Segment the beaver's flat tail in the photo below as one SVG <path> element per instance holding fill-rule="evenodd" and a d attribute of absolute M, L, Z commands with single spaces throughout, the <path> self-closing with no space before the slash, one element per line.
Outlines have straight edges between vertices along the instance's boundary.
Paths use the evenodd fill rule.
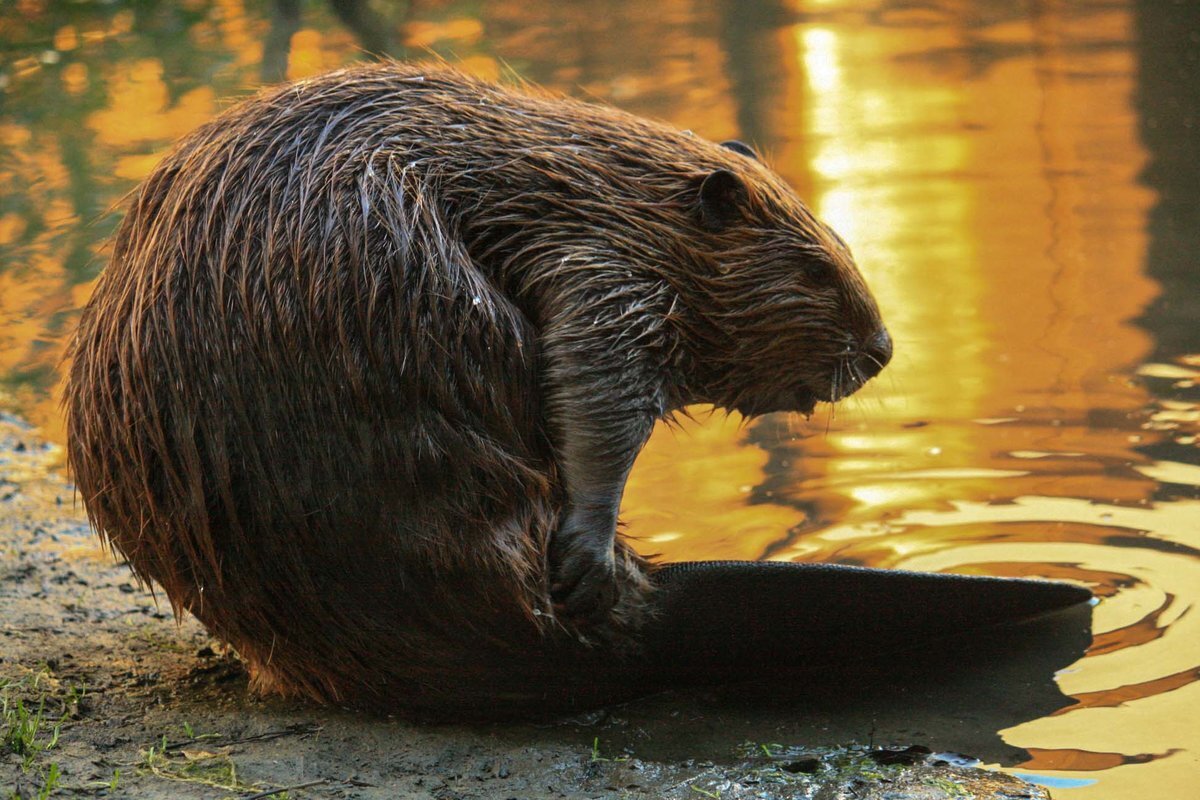
<path fill-rule="evenodd" d="M 708 681 L 809 669 L 824 664 L 833 667 L 866 659 L 872 655 L 989 635 L 989 630 L 1027 620 L 1089 601 L 1093 595 L 1086 588 L 1061 582 L 914 572 L 825 564 L 714 561 L 667 563 L 655 573 L 654 614 L 640 635 L 646 669 L 675 674 L 680 681 Z"/>
<path fill-rule="evenodd" d="M 463 687 L 454 708 L 429 709 L 436 716 L 455 714 L 494 716 L 552 716 L 601 706 L 668 689 L 764 682 L 781 691 L 815 682 L 827 687 L 851 687 L 906 665 L 924 680 L 946 680 L 977 667 L 980 659 L 1007 663 L 1033 683 L 1052 681 L 1053 672 L 1078 659 L 1090 641 L 1090 590 L 1061 582 L 901 571 L 826 564 L 715 561 L 668 563 L 653 570 L 648 616 L 626 647 L 582 646 L 570 637 L 528 651 L 520 668 L 504 670 L 485 705 L 463 703 L 475 687 Z M 509 689 L 502 700 L 494 696 L 498 684 Z M 1080 613 L 1059 613 L 1076 606 Z"/>

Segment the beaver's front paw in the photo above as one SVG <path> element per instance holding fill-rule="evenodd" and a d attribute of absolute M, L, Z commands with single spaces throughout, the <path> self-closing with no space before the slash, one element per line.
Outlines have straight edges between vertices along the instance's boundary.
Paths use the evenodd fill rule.
<path fill-rule="evenodd" d="M 563 622 L 577 628 L 583 628 L 605 622 L 619 596 L 614 558 L 614 520 L 589 518 L 585 515 L 570 512 L 551 540 L 550 553 L 551 585 L 550 589 L 555 615 Z"/>

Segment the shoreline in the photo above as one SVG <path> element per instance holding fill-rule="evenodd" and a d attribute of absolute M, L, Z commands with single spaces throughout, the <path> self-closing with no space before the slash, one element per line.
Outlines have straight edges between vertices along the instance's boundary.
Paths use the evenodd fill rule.
<path fill-rule="evenodd" d="M 551 724 L 415 725 L 396 719 L 251 694 L 239 663 L 189 618 L 176 624 L 168 605 L 137 585 L 127 568 L 102 549 L 61 471 L 61 452 L 18 419 L 5 413 L 0 420 L 0 687 L 10 711 L 26 709 L 27 750 L 0 749 L 0 797 L 37 798 L 48 780 L 56 784 L 48 796 L 129 797 L 169 800 L 239 797 L 340 798 L 759 798 L 949 798 L 1010 796 L 1045 798 L 1049 794 L 1004 773 L 955 764 L 910 742 L 877 738 L 856 744 L 848 731 L 868 732 L 861 721 L 846 720 L 846 731 L 824 729 L 820 743 L 801 737 L 751 708 L 705 707 L 706 695 L 665 695 Z M 12 731 L 15 715 L 8 712 L 0 732 Z"/>

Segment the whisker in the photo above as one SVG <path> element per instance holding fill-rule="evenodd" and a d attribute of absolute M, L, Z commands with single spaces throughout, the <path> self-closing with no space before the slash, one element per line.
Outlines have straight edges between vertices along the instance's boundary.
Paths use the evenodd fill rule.
<path fill-rule="evenodd" d="M 862 355 L 864 355 L 879 368 L 879 372 L 883 370 L 885 365 L 878 359 L 875 356 L 868 352 L 863 352 Z"/>
<path fill-rule="evenodd" d="M 840 361 L 834 363 L 834 368 L 831 377 L 830 383 L 829 402 L 833 403 L 837 396 L 838 391 L 840 368 L 841 368 Z"/>
<path fill-rule="evenodd" d="M 836 403 L 840 393 L 841 383 L 841 375 L 843 366 L 843 362 L 840 358 L 835 364 L 832 380 L 829 408 L 826 420 L 825 435 L 828 436 L 830 432 L 836 408 Z"/>

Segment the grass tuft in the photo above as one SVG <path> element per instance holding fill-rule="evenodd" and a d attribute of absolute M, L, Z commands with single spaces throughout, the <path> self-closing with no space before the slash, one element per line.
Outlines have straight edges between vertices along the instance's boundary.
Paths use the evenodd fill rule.
<path fill-rule="evenodd" d="M 14 681 L 0 679 L 0 747 L 22 758 L 21 767 L 23 771 L 28 771 L 40 753 L 53 749 L 58 744 L 62 723 L 56 722 L 52 725 L 47 725 L 44 719 L 46 700 L 44 691 L 40 693 L 36 701 L 36 710 L 32 710 L 32 701 L 27 705 L 25 694 L 31 689 L 37 690 L 41 672 L 33 677 L 31 683 L 25 679 Z"/>

